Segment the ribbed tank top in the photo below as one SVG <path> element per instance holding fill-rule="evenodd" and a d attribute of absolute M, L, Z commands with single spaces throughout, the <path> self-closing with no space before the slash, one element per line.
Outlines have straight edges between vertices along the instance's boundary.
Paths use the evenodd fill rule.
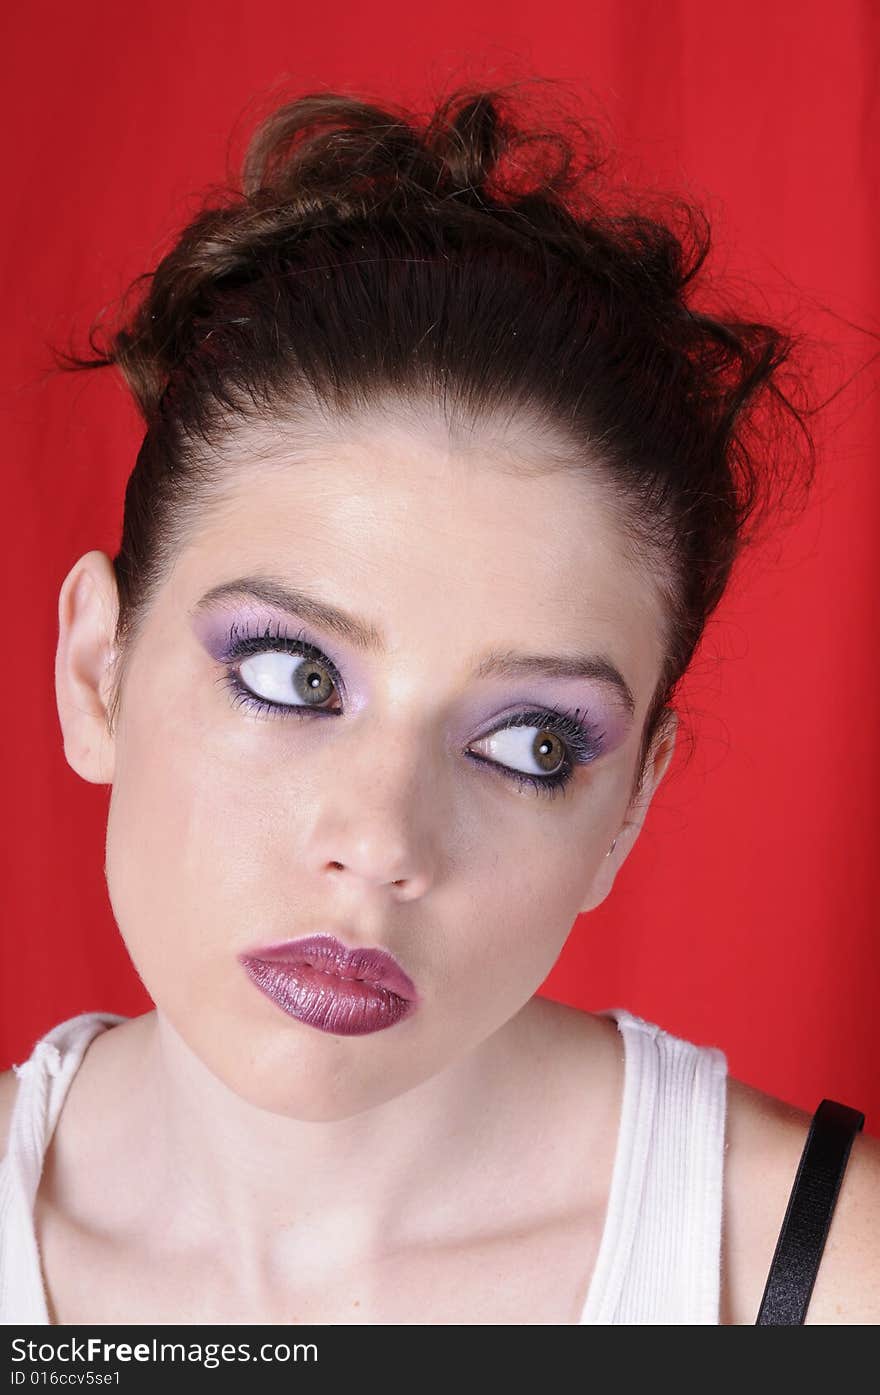
<path fill-rule="evenodd" d="M 579 1324 L 715 1324 L 719 1322 L 722 1195 L 728 1059 L 720 1048 L 689 1043 L 619 1007 L 596 1015 L 613 1017 L 623 1038 L 625 1063 L 622 1108 L 607 1209 L 597 1257 Z M 108 1012 L 87 1012 L 61 1022 L 39 1040 L 25 1063 L 13 1066 L 18 1082 L 5 1157 L 0 1162 L 0 1324 L 50 1324 L 33 1213 L 44 1158 L 69 1087 L 90 1042 L 98 1033 L 128 1019 Z"/>

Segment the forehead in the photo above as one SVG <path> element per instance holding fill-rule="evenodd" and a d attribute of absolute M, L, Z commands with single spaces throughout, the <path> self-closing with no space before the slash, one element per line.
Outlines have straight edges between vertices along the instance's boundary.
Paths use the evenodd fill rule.
<path fill-rule="evenodd" d="M 371 621 L 392 648 L 410 646 L 421 634 L 466 647 L 470 654 L 496 643 L 581 649 L 586 641 L 604 648 L 624 669 L 634 690 L 653 683 L 660 660 L 660 603 L 648 573 L 632 564 L 608 503 L 606 478 L 586 464 L 562 469 L 542 455 L 540 443 L 513 451 L 489 437 L 452 445 L 443 430 L 421 430 L 382 421 L 297 448 L 280 438 L 250 454 L 243 438 L 239 465 L 231 456 L 216 507 L 208 510 L 176 568 L 175 588 L 189 605 L 206 589 L 238 576 L 265 573 L 284 577 Z"/>

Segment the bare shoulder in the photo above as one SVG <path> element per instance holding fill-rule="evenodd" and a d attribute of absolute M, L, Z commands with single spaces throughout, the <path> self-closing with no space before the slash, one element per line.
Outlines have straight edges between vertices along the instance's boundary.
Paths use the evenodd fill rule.
<path fill-rule="evenodd" d="M 18 1079 L 13 1069 L 0 1072 L 0 1158 L 4 1157 L 6 1153 L 11 1118 L 17 1091 Z"/>
<path fill-rule="evenodd" d="M 806 1112 L 730 1077 L 728 1091 L 722 1238 L 721 1323 L 754 1325 L 812 1116 Z M 806 1318 L 807 1324 L 874 1324 L 880 1322 L 880 1140 L 860 1132 L 854 1139 Z"/>

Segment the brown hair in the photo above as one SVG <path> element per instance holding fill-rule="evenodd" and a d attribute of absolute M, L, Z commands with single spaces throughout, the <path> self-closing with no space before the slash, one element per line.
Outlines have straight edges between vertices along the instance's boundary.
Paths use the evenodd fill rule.
<path fill-rule="evenodd" d="M 237 422 L 270 426 L 368 409 L 382 399 L 441 403 L 450 433 L 476 428 L 492 412 L 519 408 L 549 436 L 547 467 L 588 470 L 608 498 L 627 548 L 657 586 L 665 618 L 664 661 L 646 717 L 632 791 L 640 788 L 649 751 L 742 547 L 760 535 L 761 501 L 812 482 L 816 454 L 806 419 L 780 381 L 799 339 L 781 328 L 695 308 L 696 279 L 710 248 L 706 214 L 681 199 L 666 197 L 663 217 L 641 210 L 603 179 L 608 157 L 591 121 L 568 118 L 568 133 L 516 116 L 513 83 L 491 90 L 457 89 L 422 123 L 411 113 L 343 93 L 307 93 L 280 105 L 256 128 L 244 158 L 240 189 L 215 190 L 157 266 L 129 288 L 142 294 L 100 348 L 90 330 L 91 357 L 57 354 L 61 368 L 119 367 L 145 420 L 146 432 L 126 489 L 121 545 L 113 561 L 120 595 L 110 725 L 114 724 L 127 654 L 146 610 L 188 536 L 242 466 L 225 453 Z"/>

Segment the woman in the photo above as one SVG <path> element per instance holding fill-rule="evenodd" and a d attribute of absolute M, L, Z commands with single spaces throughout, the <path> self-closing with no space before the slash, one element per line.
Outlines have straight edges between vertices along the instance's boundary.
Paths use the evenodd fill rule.
<path fill-rule="evenodd" d="M 478 1323 L 754 1323 L 810 1117 L 729 1077 L 721 1048 L 682 1041 L 622 1009 L 591 1014 L 536 997 L 576 918 L 607 898 L 673 754 L 678 719 L 670 702 L 741 548 L 761 485 L 746 426 L 765 402 L 800 420 L 777 382 L 791 344 L 779 330 L 697 314 L 684 295 L 709 246 L 699 218 L 682 235 L 646 217 L 615 217 L 600 200 L 595 149 L 580 170 L 564 139 L 516 126 L 506 93 L 455 93 L 422 130 L 413 119 L 343 95 L 304 96 L 283 106 L 258 130 L 245 159 L 242 194 L 199 214 L 156 270 L 141 302 L 104 351 L 70 366 L 119 365 L 148 426 L 128 487 L 119 556 L 87 552 L 60 589 L 57 695 L 67 761 L 84 780 L 111 785 L 105 869 L 114 916 L 156 1010 L 132 1019 L 92 1012 L 59 1024 L 3 1082 L 5 1320 L 45 1322 Z M 807 1320 L 877 1322 L 880 1143 L 856 1137 Z"/>

